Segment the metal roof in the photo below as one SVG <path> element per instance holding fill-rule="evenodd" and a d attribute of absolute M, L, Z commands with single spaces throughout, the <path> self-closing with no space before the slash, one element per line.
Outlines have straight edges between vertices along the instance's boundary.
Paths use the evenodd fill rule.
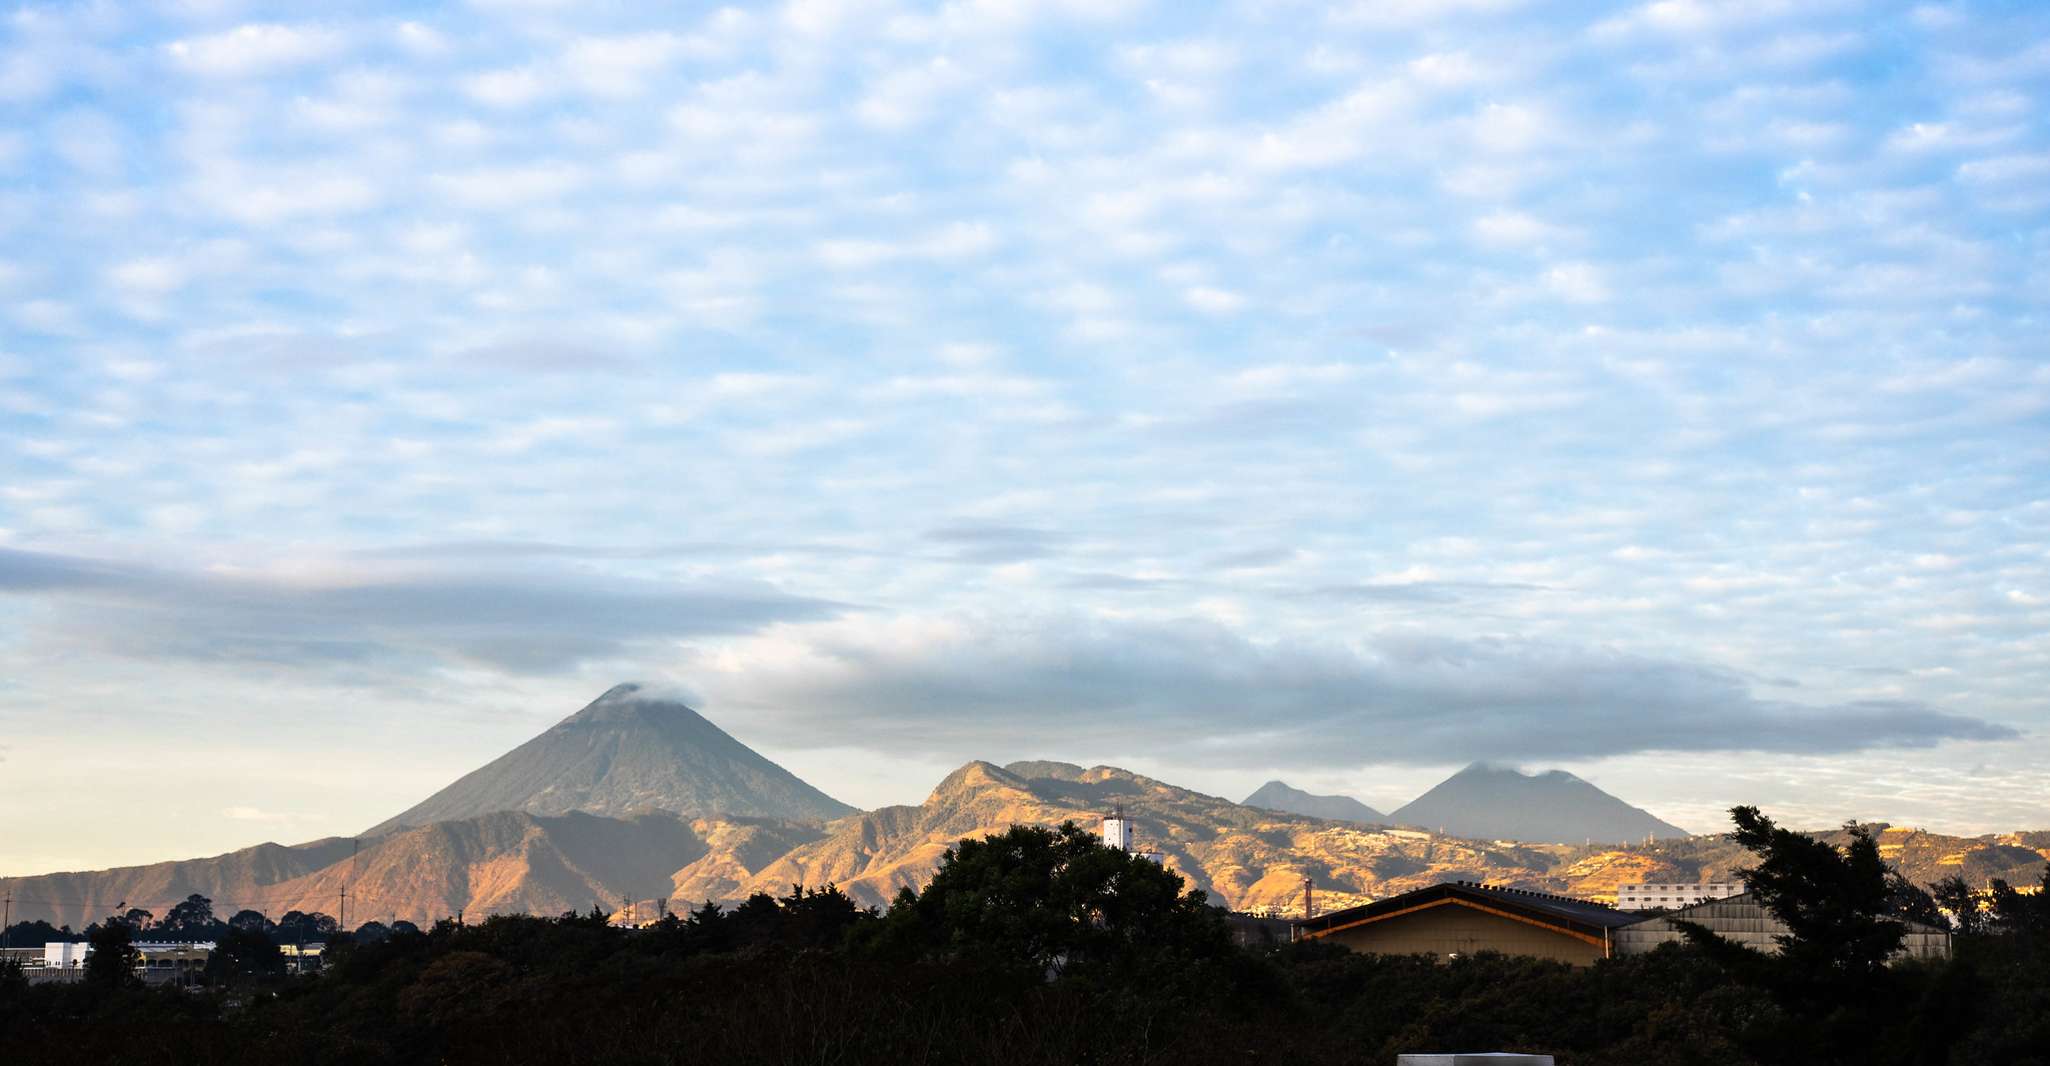
<path fill-rule="evenodd" d="M 1643 921 L 1677 920 L 1689 920 L 1690 915 L 1709 913 L 1711 907 L 1716 904 L 1746 906 L 1756 908 L 1777 924 L 1778 920 L 1754 893 L 1746 892 L 1671 910 L 1661 915 L 1643 915 Z M 1889 918 L 1898 922 L 1909 932 L 1950 935 L 1951 929 L 1931 925 L 1895 915 Z"/>
<path fill-rule="evenodd" d="M 1366 904 L 1294 922 L 1299 933 L 1312 938 L 1342 928 L 1373 922 L 1417 909 L 1449 903 L 1462 903 L 1500 911 L 1597 941 L 1608 931 L 1647 920 L 1645 914 L 1619 911 L 1607 905 L 1581 899 L 1476 882 L 1454 881 L 1445 882 Z"/>

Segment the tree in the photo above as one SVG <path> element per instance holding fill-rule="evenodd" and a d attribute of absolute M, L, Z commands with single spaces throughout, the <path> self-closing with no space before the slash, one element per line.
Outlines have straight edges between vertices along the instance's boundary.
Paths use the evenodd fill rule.
<path fill-rule="evenodd" d="M 134 946 L 129 923 L 123 920 L 111 919 L 95 928 L 89 938 L 90 951 L 86 959 L 83 977 L 86 985 L 103 991 L 123 988 L 139 982 L 135 973 L 140 957 Z"/>
<path fill-rule="evenodd" d="M 21 922 L 7 928 L 0 936 L 0 944 L 11 947 L 35 947 L 54 942 L 68 942 L 80 939 L 67 927 L 58 928 L 43 920 Z"/>
<path fill-rule="evenodd" d="M 2050 958 L 2050 862 L 2046 864 L 2038 883 L 2029 890 L 2018 890 L 2005 881 L 1997 879 L 1992 882 L 1987 897 L 1990 912 L 1989 931 L 2015 937 L 2029 955 L 2039 952 Z"/>
<path fill-rule="evenodd" d="M 880 950 L 982 960 L 1037 975 L 1106 974 L 1168 969 L 1155 964 L 1219 958 L 1231 951 L 1228 934 L 1201 892 L 1183 892 L 1183 879 L 1151 861 L 1103 845 L 1097 837 L 1069 822 L 1056 829 L 1021 825 L 980 840 L 963 840 L 945 853 L 938 870 L 922 892 L 902 891 L 894 902 L 875 938 Z"/>
<path fill-rule="evenodd" d="M 283 973 L 285 964 L 281 949 L 260 930 L 229 926 L 219 937 L 204 969 L 204 978 L 209 985 L 226 986 L 263 980 Z"/>
<path fill-rule="evenodd" d="M 1980 934 L 1986 926 L 1988 894 L 1974 889 L 1964 877 L 1954 874 L 1931 885 L 1931 895 L 1938 906 L 1948 914 L 1950 927 L 1959 937 L 1971 937 Z"/>
<path fill-rule="evenodd" d="M 1762 1059 L 1805 1062 L 1942 1062 L 1958 1033 L 1955 1018 L 1970 997 L 1969 975 L 1947 971 L 1934 975 L 1889 972 L 1888 965 L 1904 944 L 1903 910 L 1934 914 L 1934 903 L 1918 890 L 1903 892 L 1904 881 L 1886 864 L 1870 831 L 1855 824 L 1845 826 L 1850 840 L 1843 847 L 1779 826 L 1753 806 L 1732 808 L 1733 839 L 1757 857 L 1757 864 L 1738 873 L 1749 891 L 1788 931 L 1777 936 L 1778 955 L 1760 955 L 1695 923 L 1677 922 L 1687 937 L 1741 983 L 1765 991 L 1784 1011 L 1784 1023 L 1755 1033 Z"/>
<path fill-rule="evenodd" d="M 167 936 L 189 939 L 193 939 L 216 934 L 218 924 L 214 917 L 211 900 L 195 892 L 170 909 L 158 927 L 160 932 Z"/>
<path fill-rule="evenodd" d="M 233 915 L 228 921 L 228 925 L 237 929 L 266 933 L 272 929 L 273 925 L 266 916 L 256 910 L 244 909 Z"/>
<path fill-rule="evenodd" d="M 304 912 L 293 910 L 283 915 L 272 931 L 273 938 L 279 943 L 296 943 L 312 941 L 324 941 L 338 932 L 338 923 L 334 918 L 320 912 Z"/>

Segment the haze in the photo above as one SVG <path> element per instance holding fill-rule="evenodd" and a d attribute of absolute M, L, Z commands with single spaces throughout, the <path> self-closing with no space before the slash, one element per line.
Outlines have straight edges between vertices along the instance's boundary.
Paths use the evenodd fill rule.
<path fill-rule="evenodd" d="M 0 34 L 0 872 L 100 867 L 359 831 L 630 678 L 673 687 L 714 722 L 838 799 L 910 803 L 966 758 L 1110 763 L 1232 797 L 1274 778 L 1392 810 L 1472 759 L 1565 768 L 1696 832 L 1742 801 L 1804 826 L 1870 818 L 1971 833 L 2050 824 L 2050 370 L 2042 338 L 2050 300 L 2050 15 L 2028 4 L 1536 4 L 1483 0 L 1217 6 L 1120 2 L 801 3 L 746 9 L 544 2 L 286 7 L 201 1 L 14 8 Z"/>

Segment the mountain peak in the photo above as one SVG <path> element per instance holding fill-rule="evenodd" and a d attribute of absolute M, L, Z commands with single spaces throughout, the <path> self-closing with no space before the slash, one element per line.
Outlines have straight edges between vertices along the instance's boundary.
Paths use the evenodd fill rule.
<path fill-rule="evenodd" d="M 1277 779 L 1269 781 L 1242 801 L 1242 805 L 1331 820 L 1383 825 L 1389 820 L 1387 816 L 1351 797 L 1340 795 L 1317 795 L 1296 789 Z"/>
<path fill-rule="evenodd" d="M 1476 761 L 1389 816 L 1393 821 L 1475 838 L 1574 843 L 1590 839 L 1608 843 L 1688 836 L 1686 831 L 1622 801 L 1566 771 L 1554 769 L 1532 774 L 1503 765 Z"/>
<path fill-rule="evenodd" d="M 510 810 L 547 816 L 583 811 L 616 817 L 653 810 L 693 817 L 716 815 L 769 817 L 799 821 L 824 821 L 853 813 L 855 809 L 826 795 L 732 737 L 683 703 L 653 696 L 650 687 L 629 683 L 614 686 L 588 705 L 527 742 L 455 782 L 414 807 L 368 831 L 371 836 L 403 827 Z"/>

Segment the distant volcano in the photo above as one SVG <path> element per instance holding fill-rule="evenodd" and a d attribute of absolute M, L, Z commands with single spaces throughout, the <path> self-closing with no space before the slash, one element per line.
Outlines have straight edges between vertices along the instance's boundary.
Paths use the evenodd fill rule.
<path fill-rule="evenodd" d="M 765 817 L 817 823 L 855 813 L 855 809 L 830 797 L 738 741 L 682 703 L 644 696 L 639 685 L 621 684 L 530 741 L 461 778 L 419 804 L 366 832 L 374 836 L 402 828 L 501 812 L 519 812 L 547 816 L 579 812 L 616 817 L 661 810 L 687 816 Z"/>
<path fill-rule="evenodd" d="M 1627 803 L 1560 769 L 1529 776 L 1512 768 L 1475 762 L 1388 816 L 1388 821 L 1475 839 L 1570 843 L 1594 842 L 1615 843 L 1690 836 L 1688 832 Z"/>
<path fill-rule="evenodd" d="M 1349 796 L 1312 794 L 1292 787 L 1278 780 L 1268 782 L 1242 801 L 1244 805 L 1332 820 L 1371 824 L 1383 824 L 1389 821 L 1388 816 Z"/>

